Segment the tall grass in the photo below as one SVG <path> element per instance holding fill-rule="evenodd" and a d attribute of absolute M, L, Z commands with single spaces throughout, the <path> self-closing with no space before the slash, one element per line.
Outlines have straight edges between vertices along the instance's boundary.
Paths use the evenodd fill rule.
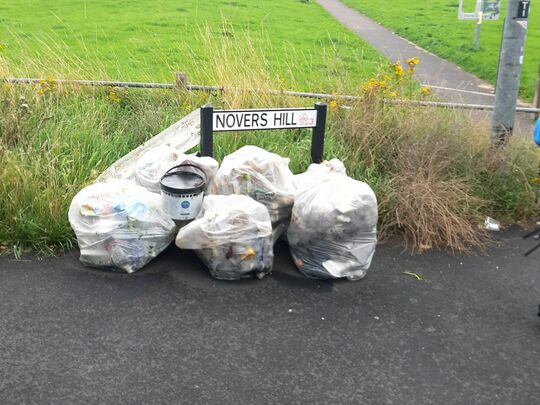
<path fill-rule="evenodd" d="M 532 216 L 534 207 L 533 194 L 529 181 L 534 176 L 537 163 L 536 153 L 529 139 L 513 138 L 505 150 L 494 151 L 490 148 L 488 127 L 470 119 L 459 112 L 430 109 L 415 109 L 377 104 L 358 103 L 353 109 L 342 113 L 340 117 L 335 117 L 334 130 L 348 146 L 343 156 L 355 177 L 367 179 L 374 187 L 378 195 L 381 213 L 380 230 L 383 238 L 397 234 L 412 250 L 428 250 L 434 248 L 447 248 L 461 250 L 483 245 L 487 235 L 479 228 L 487 214 L 507 222 L 518 221 Z"/>
<path fill-rule="evenodd" d="M 487 128 L 457 112 L 386 105 L 380 97 L 395 93 L 416 96 L 418 89 L 405 80 L 392 78 L 380 92 L 365 91 L 371 87 L 358 80 L 357 92 L 365 95 L 363 100 L 346 105 L 338 99 L 331 103 L 325 152 L 325 158 L 341 158 L 345 163 L 350 175 L 371 185 L 378 196 L 380 211 L 379 229 L 382 239 L 398 236 L 412 251 L 436 248 L 465 249 L 484 244 L 486 236 L 479 226 L 486 214 L 510 222 L 529 217 L 535 204 L 529 180 L 535 173 L 536 157 L 532 145 L 523 139 L 513 138 L 508 147 L 495 153 L 489 149 Z M 312 101 L 263 92 L 219 91 L 212 94 L 178 91 L 77 88 L 57 85 L 52 79 L 35 86 L 1 86 L 0 95 L 0 243 L 44 250 L 73 247 L 74 237 L 67 221 L 67 210 L 73 195 L 113 162 L 190 111 L 206 103 L 225 108 L 279 106 L 309 106 Z M 267 71 L 264 50 L 255 46 L 247 37 L 240 41 L 226 37 L 218 41 L 205 36 L 211 57 L 204 66 L 208 77 L 217 77 L 220 85 L 264 89 L 284 87 L 284 83 Z M 245 144 L 255 144 L 290 158 L 293 171 L 300 172 L 309 166 L 310 134 L 305 130 L 264 133 L 232 133 L 215 135 L 215 152 L 218 160 Z M 32 66 L 32 70 L 39 68 L 43 77 L 58 73 L 70 64 Z M 2 76 L 9 75 L 11 67 L 5 60 L 0 62 Z M 382 66 L 382 77 L 392 71 Z"/>

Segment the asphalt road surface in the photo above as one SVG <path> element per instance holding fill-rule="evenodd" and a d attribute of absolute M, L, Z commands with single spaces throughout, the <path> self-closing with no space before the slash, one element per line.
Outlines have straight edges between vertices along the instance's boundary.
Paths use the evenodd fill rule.
<path fill-rule="evenodd" d="M 536 317 L 540 296 L 539 255 L 526 258 L 522 254 L 536 242 L 521 240 L 522 231 L 512 230 L 496 236 L 500 240 L 484 255 L 458 256 L 437 252 L 412 257 L 393 244 L 379 246 L 369 275 L 362 281 L 314 281 L 303 278 L 294 268 L 285 244 L 278 245 L 274 273 L 266 279 L 231 282 L 214 281 L 193 253 L 172 247 L 140 272 L 130 276 L 89 269 L 78 264 L 77 251 L 57 258 L 24 257 L 20 262 L 6 256 L 0 257 L 0 404 L 134 404 L 139 403 L 242 404 L 536 404 L 540 395 L 540 318 Z M 402 273 L 408 271 L 422 276 L 423 281 Z"/>

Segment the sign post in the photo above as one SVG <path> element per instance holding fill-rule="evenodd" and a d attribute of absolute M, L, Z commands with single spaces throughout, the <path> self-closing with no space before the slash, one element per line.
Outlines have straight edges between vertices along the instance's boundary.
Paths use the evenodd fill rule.
<path fill-rule="evenodd" d="M 478 20 L 476 26 L 475 43 L 474 48 L 475 46 L 475 50 L 477 50 L 479 49 L 480 37 L 481 27 L 483 18 L 483 14 L 484 13 L 480 12 L 478 14 Z"/>
<path fill-rule="evenodd" d="M 201 156 L 213 156 L 213 132 L 243 131 L 312 128 L 312 137 L 311 158 L 314 163 L 320 163 L 323 157 L 325 128 L 326 123 L 327 105 L 323 103 L 318 103 L 312 108 L 263 109 L 225 110 L 214 110 L 212 106 L 208 105 L 201 107 L 201 129 L 200 152 Z"/>
<path fill-rule="evenodd" d="M 458 17 L 461 20 L 475 20 L 477 21 L 475 33 L 475 40 L 474 47 L 477 51 L 479 47 L 481 27 L 484 20 L 498 20 L 500 15 L 500 8 L 501 0 L 490 1 L 486 0 L 476 0 L 475 12 L 463 12 L 463 0 L 459 0 Z"/>
<path fill-rule="evenodd" d="M 492 119 L 492 146 L 499 146 L 504 145 L 513 131 L 518 96 L 524 55 L 524 49 L 527 30 L 527 22 L 529 14 L 530 0 L 508 0 L 507 12 L 504 24 L 497 78 L 494 109 Z"/>

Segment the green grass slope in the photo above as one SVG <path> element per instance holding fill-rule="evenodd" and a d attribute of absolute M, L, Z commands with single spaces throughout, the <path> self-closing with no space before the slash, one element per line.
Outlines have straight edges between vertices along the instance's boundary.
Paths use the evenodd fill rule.
<path fill-rule="evenodd" d="M 503 20 L 506 9 L 506 0 L 502 2 L 502 14 L 500 21 L 486 21 L 482 26 L 480 48 L 477 52 L 474 48 L 475 21 L 458 21 L 458 0 L 441 0 L 421 1 L 399 0 L 342 0 L 347 5 L 356 9 L 418 45 L 442 57 L 450 60 L 491 83 L 495 83 Z M 540 5 L 533 1 L 531 7 L 521 87 L 521 95 L 529 100 L 533 98 L 540 58 Z M 464 11 L 469 12 L 474 10 L 475 0 L 464 0 Z"/>
<path fill-rule="evenodd" d="M 53 73 L 72 76 L 90 75 L 125 80 L 141 80 L 172 81 L 176 70 L 187 72 L 191 83 L 214 83 L 220 75 L 208 76 L 204 64 L 212 57 L 207 42 L 223 39 L 237 44 L 248 52 L 253 50 L 264 55 L 267 71 L 287 87 L 295 86 L 316 91 L 333 89 L 336 85 L 355 88 L 361 80 L 370 75 L 381 59 L 380 55 L 333 19 L 317 4 L 291 0 L 257 1 L 142 0 L 116 1 L 104 0 L 82 1 L 62 0 L 3 0 L 0 4 L 0 55 L 8 65 L 10 74 L 43 74 L 43 66 L 50 66 Z M 253 43 L 246 45 L 246 32 Z"/>

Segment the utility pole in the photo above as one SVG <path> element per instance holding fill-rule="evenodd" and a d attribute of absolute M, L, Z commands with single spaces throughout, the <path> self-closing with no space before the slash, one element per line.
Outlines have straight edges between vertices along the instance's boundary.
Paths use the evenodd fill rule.
<path fill-rule="evenodd" d="M 524 50 L 530 4 L 530 0 L 508 0 L 507 12 L 504 24 L 499 63 L 494 110 L 492 118 L 492 136 L 491 140 L 492 146 L 498 147 L 505 144 L 512 133 L 515 121 L 516 109 L 524 54 Z"/>

